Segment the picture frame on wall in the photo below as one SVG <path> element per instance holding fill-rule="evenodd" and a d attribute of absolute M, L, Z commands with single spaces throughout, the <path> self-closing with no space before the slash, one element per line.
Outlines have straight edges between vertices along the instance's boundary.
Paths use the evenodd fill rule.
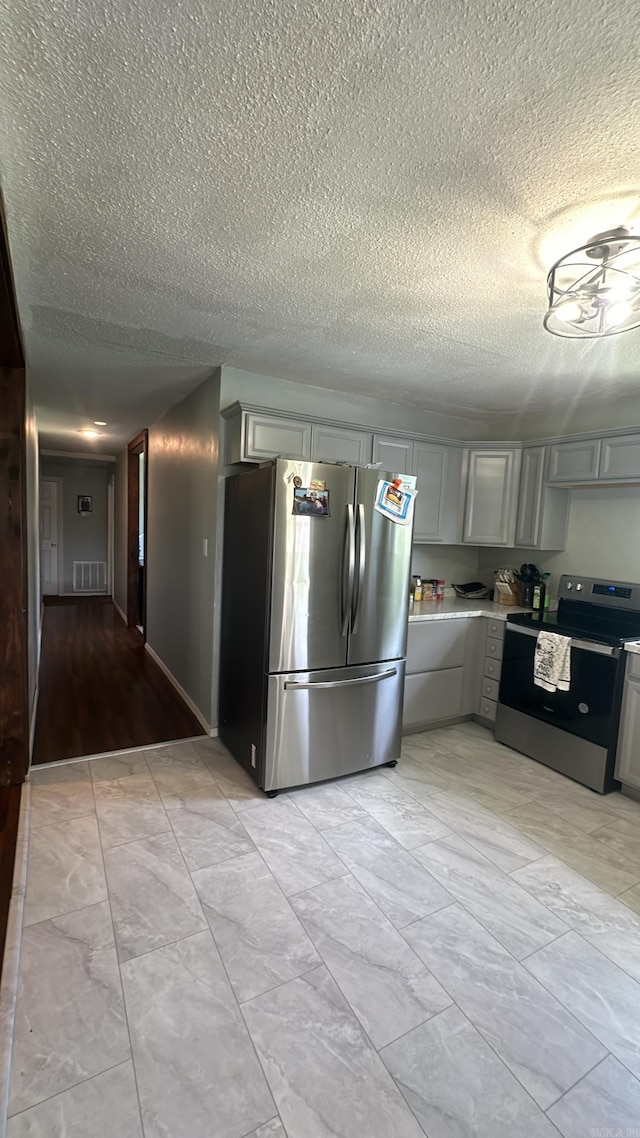
<path fill-rule="evenodd" d="M 82 516 L 89 516 L 92 512 L 92 496 L 88 495 L 78 495 L 77 500 L 77 505 L 78 513 Z"/>

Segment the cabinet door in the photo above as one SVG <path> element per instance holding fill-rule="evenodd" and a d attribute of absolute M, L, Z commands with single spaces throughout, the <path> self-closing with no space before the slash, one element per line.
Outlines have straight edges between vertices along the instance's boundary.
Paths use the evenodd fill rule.
<path fill-rule="evenodd" d="M 634 434 L 602 439 L 599 472 L 599 479 L 606 480 L 616 480 L 621 479 L 640 480 L 640 434 Z"/>
<path fill-rule="evenodd" d="M 403 718 L 403 729 L 418 728 L 431 722 L 462 716 L 463 667 L 406 676 L 405 680 Z"/>
<path fill-rule="evenodd" d="M 522 453 L 522 463 L 516 525 L 516 545 L 533 548 L 538 545 L 539 540 L 544 467 L 545 447 L 526 447 Z"/>
<path fill-rule="evenodd" d="M 625 683 L 621 720 L 621 725 L 616 758 L 615 777 L 624 784 L 640 790 L 640 703 L 640 679 L 628 678 Z"/>
<path fill-rule="evenodd" d="M 459 505 L 462 463 L 462 448 L 445 445 L 415 442 L 413 450 L 413 472 L 416 476 L 418 493 L 415 505 L 415 517 L 413 538 L 415 542 L 439 542 L 454 544 L 460 541 L 460 512 Z"/>
<path fill-rule="evenodd" d="M 315 462 L 325 462 L 334 463 L 343 462 L 362 467 L 371 461 L 372 445 L 372 435 L 355 429 L 317 425 L 312 426 L 311 460 Z"/>
<path fill-rule="evenodd" d="M 555 444 L 550 447 L 550 460 L 548 481 L 552 483 L 571 483 L 583 481 L 595 481 L 598 476 L 600 448 L 600 440 L 596 439 Z"/>
<path fill-rule="evenodd" d="M 245 438 L 244 461 L 261 461 L 279 456 L 286 458 L 309 460 L 311 455 L 311 424 L 272 416 L 266 416 L 247 413 L 245 424 Z"/>
<path fill-rule="evenodd" d="M 462 542 L 470 544 L 497 546 L 513 546 L 515 536 L 515 508 L 517 500 L 517 483 L 520 455 L 519 449 L 490 449 L 468 450 L 467 488 Z"/>
<path fill-rule="evenodd" d="M 413 472 L 413 441 L 379 435 L 373 435 L 373 453 L 372 462 L 381 464 L 382 470 L 402 474 L 409 474 Z"/>

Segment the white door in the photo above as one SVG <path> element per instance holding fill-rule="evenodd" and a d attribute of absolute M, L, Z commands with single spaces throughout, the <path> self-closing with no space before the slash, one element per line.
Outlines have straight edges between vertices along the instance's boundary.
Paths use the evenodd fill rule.
<path fill-rule="evenodd" d="M 42 480 L 40 487 L 40 547 L 41 581 L 42 595 L 58 595 L 58 483 L 54 481 Z"/>

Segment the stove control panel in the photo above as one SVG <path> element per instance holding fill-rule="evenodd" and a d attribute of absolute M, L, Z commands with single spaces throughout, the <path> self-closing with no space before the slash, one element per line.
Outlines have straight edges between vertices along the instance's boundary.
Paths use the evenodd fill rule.
<path fill-rule="evenodd" d="M 620 609 L 640 612 L 640 584 L 630 583 L 611 580 L 602 580 L 585 577 L 581 579 L 564 575 L 561 578 L 558 593 L 559 599 L 571 600 L 575 602 L 585 602 L 600 606 L 607 605 Z"/>

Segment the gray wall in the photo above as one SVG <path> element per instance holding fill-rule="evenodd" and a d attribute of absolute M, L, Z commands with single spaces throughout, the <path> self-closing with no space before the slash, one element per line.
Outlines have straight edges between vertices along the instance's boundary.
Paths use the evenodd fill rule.
<path fill-rule="evenodd" d="M 216 540 L 220 372 L 216 372 L 185 399 L 173 407 L 149 429 L 147 548 L 147 641 L 208 722 L 214 724 L 214 638 Z M 203 539 L 208 540 L 208 557 L 203 556 Z"/>
<path fill-rule="evenodd" d="M 39 477 L 38 468 L 39 462 L 37 424 L 28 381 L 26 387 L 25 449 L 27 517 L 27 568 L 28 610 L 28 692 L 30 725 L 32 722 L 37 689 L 40 651 L 41 615 L 40 580 L 39 503 Z"/>
<path fill-rule="evenodd" d="M 42 457 L 40 478 L 54 477 L 63 478 L 62 496 L 63 581 L 59 583 L 59 592 L 73 593 L 73 561 L 107 561 L 108 532 L 107 527 L 107 484 L 113 470 L 113 464 L 102 465 L 69 459 L 63 460 L 53 460 Z M 93 499 L 91 515 L 83 516 L 78 513 L 77 498 L 81 494 L 91 495 Z"/>
<path fill-rule="evenodd" d="M 487 426 L 483 420 L 466 416 L 456 416 L 421 410 L 412 405 L 347 394 L 341 391 L 324 389 L 301 383 L 246 372 L 239 369 L 223 367 L 220 405 L 222 409 L 239 400 L 274 409 L 287 410 L 302 416 L 336 418 L 350 424 L 361 424 L 388 429 L 435 435 L 446 438 L 479 439 L 486 437 Z"/>
<path fill-rule="evenodd" d="M 544 571 L 550 573 L 549 583 L 554 596 L 562 573 L 608 577 L 636 582 L 640 581 L 640 488 L 606 488 L 572 490 L 566 550 L 554 553 L 505 550 L 503 554 L 495 550 L 481 550 L 479 554 L 480 566 L 479 576 L 487 585 L 491 583 L 491 569 L 500 566 L 518 566 L 524 561 L 533 561 Z"/>
<path fill-rule="evenodd" d="M 115 465 L 114 494 L 114 567 L 113 598 L 126 617 L 127 607 L 127 485 L 128 451 L 124 450 L 117 457 Z"/>

